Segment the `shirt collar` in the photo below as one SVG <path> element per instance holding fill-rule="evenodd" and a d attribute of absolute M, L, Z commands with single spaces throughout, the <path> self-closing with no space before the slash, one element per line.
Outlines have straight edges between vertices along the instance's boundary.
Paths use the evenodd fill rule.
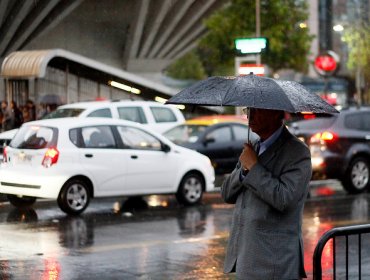
<path fill-rule="evenodd" d="M 274 143 L 281 134 L 283 129 L 283 126 L 282 126 L 276 130 L 270 137 L 263 141 L 260 141 L 260 145 L 259 154 L 261 154 L 270 146 Z"/>

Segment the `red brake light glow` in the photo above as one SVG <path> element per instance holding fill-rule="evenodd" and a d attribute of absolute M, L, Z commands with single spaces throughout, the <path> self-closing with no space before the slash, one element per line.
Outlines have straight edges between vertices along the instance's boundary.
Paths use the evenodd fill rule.
<path fill-rule="evenodd" d="M 316 115 L 312 114 L 303 114 L 303 118 L 307 120 L 311 119 L 315 119 Z"/>
<path fill-rule="evenodd" d="M 56 163 L 57 163 L 59 155 L 59 151 L 55 148 L 48 148 L 48 149 L 45 153 L 42 163 L 43 166 L 48 168 L 49 167 Z"/>
<path fill-rule="evenodd" d="M 3 148 L 3 162 L 7 162 L 7 148 L 5 145 Z"/>
<path fill-rule="evenodd" d="M 322 141 L 327 142 L 331 142 L 337 139 L 337 135 L 333 133 L 328 131 L 324 131 L 324 132 L 315 134 L 310 138 L 310 142 L 313 143 L 321 142 Z"/>

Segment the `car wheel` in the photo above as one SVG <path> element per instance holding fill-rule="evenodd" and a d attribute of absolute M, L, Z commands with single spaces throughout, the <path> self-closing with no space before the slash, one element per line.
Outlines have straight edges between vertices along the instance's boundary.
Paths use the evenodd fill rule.
<path fill-rule="evenodd" d="M 58 204 L 61 210 L 66 213 L 72 215 L 77 215 L 81 213 L 85 210 L 88 205 L 90 201 L 90 193 L 88 185 L 86 182 L 80 179 L 72 179 L 65 183 L 59 195 L 58 200 Z"/>
<path fill-rule="evenodd" d="M 192 205 L 196 204 L 200 202 L 202 198 L 204 187 L 205 189 L 204 182 L 204 181 L 201 176 L 195 173 L 190 173 L 186 175 L 185 175 L 183 179 L 181 180 L 180 185 L 176 194 L 176 197 L 179 203 L 187 205 Z"/>
<path fill-rule="evenodd" d="M 8 194 L 7 197 L 10 203 L 17 208 L 23 209 L 24 208 L 28 208 L 32 206 L 36 201 L 36 199 L 35 197 L 25 196 L 20 196 Z"/>
<path fill-rule="evenodd" d="M 350 164 L 345 176 L 343 183 L 343 187 L 347 192 L 352 194 L 361 193 L 367 190 L 370 186 L 370 182 L 369 178 L 370 174 L 370 165 L 367 159 L 362 157 L 358 157 L 353 160 Z"/>

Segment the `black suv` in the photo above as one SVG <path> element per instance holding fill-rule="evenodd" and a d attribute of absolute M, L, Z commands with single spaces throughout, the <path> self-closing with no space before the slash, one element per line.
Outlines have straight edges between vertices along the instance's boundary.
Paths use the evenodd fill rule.
<path fill-rule="evenodd" d="M 308 145 L 311 152 L 313 172 L 313 179 L 340 179 L 344 188 L 349 193 L 360 193 L 370 189 L 370 107 L 359 107 L 357 108 L 349 108 L 341 110 L 339 114 L 333 116 L 323 117 L 318 117 L 314 119 L 294 122 L 289 125 L 289 130 Z"/>

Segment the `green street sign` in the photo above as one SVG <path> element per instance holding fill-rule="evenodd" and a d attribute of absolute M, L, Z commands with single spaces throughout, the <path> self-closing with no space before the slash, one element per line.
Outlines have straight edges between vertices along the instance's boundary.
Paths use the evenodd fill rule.
<path fill-rule="evenodd" d="M 268 39 L 264 37 L 260 37 L 256 38 L 239 38 L 235 39 L 235 44 L 236 50 L 238 55 L 257 54 L 259 54 L 266 51 L 268 47 Z"/>

